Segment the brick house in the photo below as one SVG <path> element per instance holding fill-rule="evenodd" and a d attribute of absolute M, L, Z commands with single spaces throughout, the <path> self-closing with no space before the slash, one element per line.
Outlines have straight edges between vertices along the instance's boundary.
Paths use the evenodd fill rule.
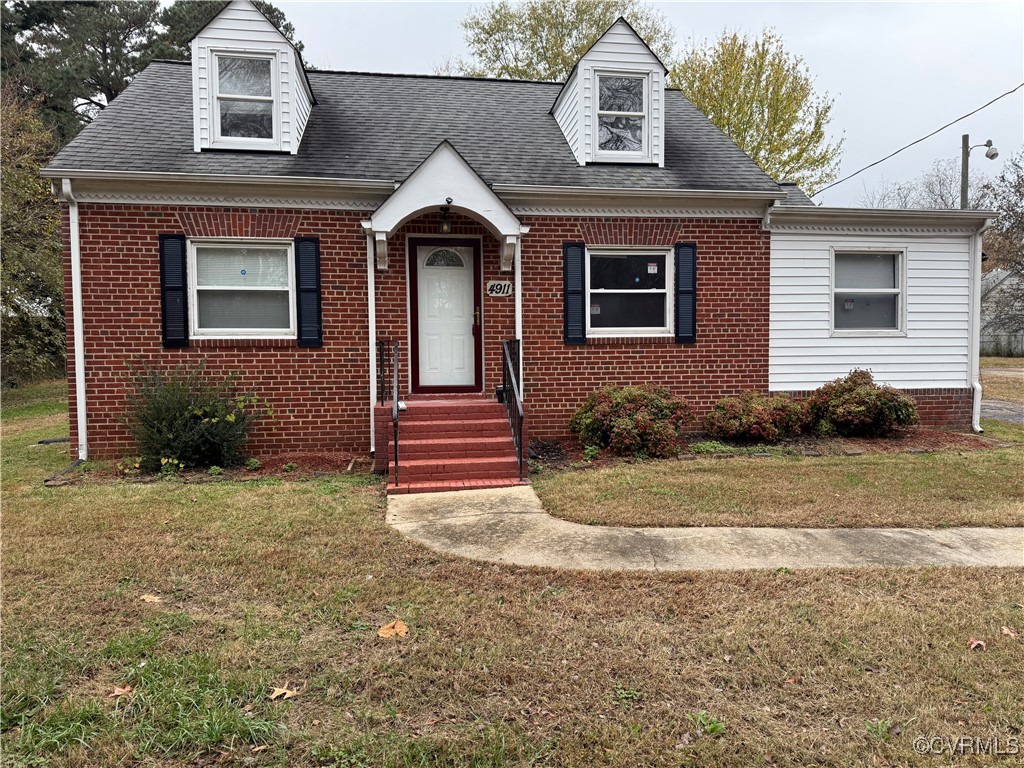
<path fill-rule="evenodd" d="M 205 360 L 209 371 L 240 372 L 243 384 L 274 404 L 277 420 L 258 427 L 250 448 L 255 455 L 284 450 L 374 452 L 381 469 L 393 457 L 392 389 L 398 382 L 402 485 L 409 490 L 518 481 L 516 400 L 510 385 L 502 406 L 495 388 L 512 379 L 524 404 L 528 435 L 539 440 L 565 438 L 570 416 L 592 390 L 607 383 L 658 383 L 670 388 L 704 414 L 717 399 L 745 389 L 802 393 L 860 366 L 915 395 L 929 424 L 977 428 L 979 235 L 989 220 L 981 213 L 817 208 L 795 185 L 775 182 L 678 92 L 665 87 L 665 68 L 625 20 L 618 20 L 579 61 L 566 84 L 445 77 L 306 71 L 295 49 L 249 1 L 233 0 L 193 39 L 191 62 L 154 62 L 45 169 L 63 206 L 67 294 L 73 298 L 68 334 L 72 450 L 80 457 L 113 457 L 134 452 L 123 418 L 130 362 L 174 365 Z"/>

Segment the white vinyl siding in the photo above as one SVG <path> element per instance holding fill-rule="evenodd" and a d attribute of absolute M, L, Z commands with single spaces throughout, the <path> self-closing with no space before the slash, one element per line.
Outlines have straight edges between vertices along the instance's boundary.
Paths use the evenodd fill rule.
<path fill-rule="evenodd" d="M 578 70 L 575 70 L 567 83 L 555 107 L 554 116 L 578 162 L 581 165 L 585 164 L 581 146 L 581 118 L 580 95 L 580 80 Z"/>
<path fill-rule="evenodd" d="M 598 159 L 597 140 L 598 74 L 611 72 L 622 75 L 648 78 L 648 123 L 647 130 L 650 143 L 649 163 L 664 166 L 664 101 L 665 75 L 663 66 L 626 24 L 618 21 L 580 60 L 573 75 L 554 105 L 554 115 L 579 163 L 615 160 L 606 152 Z M 574 118 L 568 112 L 575 104 L 578 117 Z M 638 162 L 637 157 L 623 158 L 625 162 Z"/>
<path fill-rule="evenodd" d="M 871 369 L 877 380 L 902 388 L 961 388 L 969 386 L 969 268 L 970 238 L 966 236 L 902 237 L 775 233 L 771 237 L 769 384 L 771 391 L 800 391 L 813 389 L 858 367 Z M 831 255 L 835 253 L 873 251 L 903 254 L 904 333 L 884 335 L 857 334 L 832 335 L 832 288 Z"/>
<path fill-rule="evenodd" d="M 312 101 L 296 52 L 283 36 L 248 2 L 233 0 L 192 42 L 193 92 L 195 151 L 220 146 L 228 146 L 227 142 L 218 143 L 216 135 L 215 55 L 249 56 L 273 56 L 276 61 L 275 83 L 278 133 L 271 147 L 266 140 L 256 141 L 244 148 L 234 141 L 229 145 L 236 148 L 269 149 L 297 153 Z"/>

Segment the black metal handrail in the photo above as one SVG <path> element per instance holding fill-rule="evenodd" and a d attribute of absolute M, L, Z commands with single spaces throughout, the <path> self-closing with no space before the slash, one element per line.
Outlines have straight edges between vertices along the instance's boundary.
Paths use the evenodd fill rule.
<path fill-rule="evenodd" d="M 399 478 L 399 376 L 398 355 L 399 345 L 397 340 L 377 341 L 378 361 L 378 404 L 383 405 L 385 401 L 384 394 L 387 390 L 389 377 L 391 381 L 392 424 L 393 430 L 393 483 L 398 486 Z"/>
<path fill-rule="evenodd" d="M 520 341 L 516 339 L 510 339 L 502 342 L 503 354 L 503 390 L 505 403 L 517 456 L 520 480 L 524 480 L 523 435 L 524 408 L 519 380 L 520 362 Z"/>

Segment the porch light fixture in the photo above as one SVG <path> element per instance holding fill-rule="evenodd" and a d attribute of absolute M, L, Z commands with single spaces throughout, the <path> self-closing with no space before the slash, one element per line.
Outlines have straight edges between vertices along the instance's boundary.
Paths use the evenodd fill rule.
<path fill-rule="evenodd" d="M 451 197 L 447 197 L 446 200 L 447 205 L 440 207 L 441 219 L 439 223 L 438 230 L 439 234 L 446 235 L 451 233 L 452 223 L 450 217 L 450 205 L 453 201 Z"/>

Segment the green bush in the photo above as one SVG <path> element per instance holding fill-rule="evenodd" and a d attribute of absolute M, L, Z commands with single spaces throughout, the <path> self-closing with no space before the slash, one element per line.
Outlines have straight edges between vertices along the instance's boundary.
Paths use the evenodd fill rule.
<path fill-rule="evenodd" d="M 570 421 L 570 428 L 586 445 L 607 448 L 620 455 L 632 455 L 662 458 L 676 454 L 685 444 L 683 429 L 692 416 L 689 406 L 683 401 L 676 398 L 665 388 L 646 386 L 607 386 L 592 393 L 584 405 L 575 412 Z"/>
<path fill-rule="evenodd" d="M 128 401 L 127 420 L 142 457 L 141 466 L 148 471 L 159 471 L 173 461 L 173 466 L 231 466 L 243 461 L 242 450 L 253 424 L 261 415 L 270 414 L 265 408 L 261 410 L 256 396 L 236 390 L 234 375 L 216 379 L 206 374 L 204 362 L 194 366 L 179 365 L 168 370 L 144 366 L 135 371 L 133 392 Z"/>
<path fill-rule="evenodd" d="M 861 436 L 874 437 L 891 436 L 900 428 L 917 424 L 919 420 L 916 404 L 910 396 L 890 386 L 878 386 L 869 370 L 854 369 L 846 377 L 834 380 L 817 389 L 808 399 L 807 403 L 814 433 L 824 436 Z"/>
<path fill-rule="evenodd" d="M 714 439 L 744 442 L 775 443 L 782 439 L 798 436 L 805 429 L 808 420 L 807 409 L 804 404 L 794 401 L 787 395 L 768 396 L 756 391 L 745 391 L 738 396 L 720 399 L 705 419 L 705 429 Z"/>

